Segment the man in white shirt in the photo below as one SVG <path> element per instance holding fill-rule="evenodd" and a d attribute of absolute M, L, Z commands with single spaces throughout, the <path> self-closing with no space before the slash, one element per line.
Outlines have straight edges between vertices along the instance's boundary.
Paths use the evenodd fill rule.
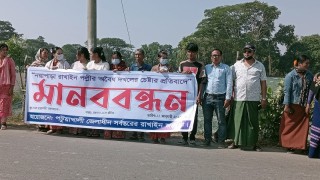
<path fill-rule="evenodd" d="M 253 57 L 256 49 L 253 45 L 246 45 L 243 49 L 243 54 L 244 58 L 238 61 L 232 66 L 232 70 L 234 85 L 234 101 L 230 119 L 228 123 L 228 137 L 234 140 L 233 144 L 228 147 L 232 149 L 238 146 L 247 147 L 252 147 L 253 150 L 257 151 L 261 151 L 261 148 L 257 146 L 258 137 L 259 131 L 259 124 L 258 117 L 259 105 L 261 102 L 261 107 L 265 108 L 267 104 L 266 93 L 267 89 L 266 80 L 267 79 L 264 65 Z"/>

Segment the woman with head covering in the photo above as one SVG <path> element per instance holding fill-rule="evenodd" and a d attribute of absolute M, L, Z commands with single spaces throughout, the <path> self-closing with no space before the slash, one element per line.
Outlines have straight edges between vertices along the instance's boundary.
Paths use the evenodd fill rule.
<path fill-rule="evenodd" d="M 31 67 L 45 67 L 46 62 L 48 59 L 49 50 L 46 48 L 39 48 L 39 49 L 36 54 L 35 57 L 35 62 L 34 60 L 30 66 Z"/>
<path fill-rule="evenodd" d="M 15 64 L 12 58 L 8 57 L 8 51 L 9 49 L 7 45 L 3 43 L 4 44 L 0 44 L 0 114 L 1 130 L 3 130 L 7 129 L 7 125 L 6 123 L 8 115 L 9 117 L 12 113 L 12 99 L 13 93 L 16 77 Z"/>
<path fill-rule="evenodd" d="M 39 49 L 36 54 L 35 57 L 35 59 L 29 67 L 45 67 L 46 62 L 48 59 L 49 50 L 46 48 L 39 48 Z M 44 125 L 37 125 L 37 127 L 38 131 L 45 132 L 47 132 L 49 127 L 50 126 Z"/>

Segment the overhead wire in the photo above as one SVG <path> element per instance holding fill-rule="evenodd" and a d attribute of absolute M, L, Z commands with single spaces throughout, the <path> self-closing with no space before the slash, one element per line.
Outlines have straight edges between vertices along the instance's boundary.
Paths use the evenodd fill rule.
<path fill-rule="evenodd" d="M 129 30 L 126 16 L 124 8 L 123 1 L 121 0 L 122 10 L 125 22 L 127 32 L 130 44 L 131 46 L 132 44 Z"/>

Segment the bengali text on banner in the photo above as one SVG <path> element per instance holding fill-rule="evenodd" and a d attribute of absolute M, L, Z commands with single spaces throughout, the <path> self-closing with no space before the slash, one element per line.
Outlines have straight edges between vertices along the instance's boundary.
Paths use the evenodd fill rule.
<path fill-rule="evenodd" d="M 49 70 L 45 68 L 41 68 L 29 67 L 27 75 L 27 85 L 25 109 L 25 122 L 31 124 L 42 124 L 86 128 L 116 130 L 133 131 L 156 132 L 184 132 L 191 131 L 193 126 L 196 109 L 197 83 L 194 75 L 190 74 L 145 72 L 140 72 L 86 71 L 64 70 Z"/>

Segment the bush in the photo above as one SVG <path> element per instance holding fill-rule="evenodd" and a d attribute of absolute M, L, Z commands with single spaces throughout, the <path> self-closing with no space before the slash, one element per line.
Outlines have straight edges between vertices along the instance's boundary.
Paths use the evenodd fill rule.
<path fill-rule="evenodd" d="M 278 143 L 279 141 L 279 131 L 281 115 L 282 115 L 284 107 L 282 103 L 283 103 L 284 93 L 284 82 L 282 79 L 278 84 L 278 86 L 274 92 L 270 87 L 269 87 L 267 91 L 268 104 L 266 108 L 261 110 L 260 111 L 259 115 L 260 133 L 260 141 L 270 143 Z"/>

